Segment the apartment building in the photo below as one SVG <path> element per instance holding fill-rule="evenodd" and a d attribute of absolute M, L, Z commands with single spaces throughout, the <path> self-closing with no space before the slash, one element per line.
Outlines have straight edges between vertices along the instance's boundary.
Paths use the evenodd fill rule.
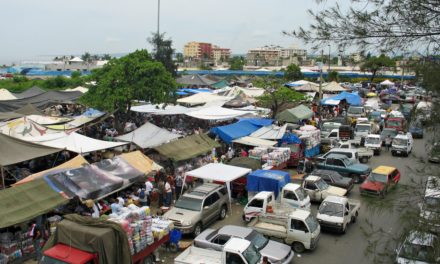
<path fill-rule="evenodd" d="M 247 64 L 247 65 L 252 66 L 278 66 L 282 65 L 282 60 L 280 56 L 281 54 L 282 47 L 278 46 L 264 46 L 264 47 L 252 49 L 248 50 L 247 57 L 246 56 Z"/>
<path fill-rule="evenodd" d="M 183 54 L 185 58 L 198 59 L 211 59 L 213 55 L 213 45 L 210 43 L 197 42 L 193 41 L 193 42 L 186 43 L 184 47 Z"/>
<path fill-rule="evenodd" d="M 212 57 L 216 64 L 220 64 L 220 63 L 228 61 L 231 55 L 231 50 L 227 48 L 222 48 L 214 45 L 213 49 L 212 50 Z"/>

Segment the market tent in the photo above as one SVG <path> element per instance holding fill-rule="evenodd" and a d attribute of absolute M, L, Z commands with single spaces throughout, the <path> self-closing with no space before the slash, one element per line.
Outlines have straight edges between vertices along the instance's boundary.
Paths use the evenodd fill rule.
<path fill-rule="evenodd" d="M 151 148 L 163 144 L 180 137 L 180 135 L 172 133 L 165 129 L 158 127 L 151 123 L 148 122 L 143 125 L 135 130 L 127 134 L 120 136 L 116 137 L 116 140 L 122 141 L 131 142 L 137 145 L 142 148 Z"/>
<path fill-rule="evenodd" d="M 10 92 L 8 91 L 10 90 L 5 89 L 1 88 L 3 89 L 0 89 L 0 101 L 5 100 L 12 100 L 17 99 L 16 96 L 15 96 Z"/>
<path fill-rule="evenodd" d="M 220 89 L 228 86 L 229 85 L 227 81 L 225 80 L 221 80 L 211 85 L 214 89 Z"/>
<path fill-rule="evenodd" d="M 75 88 L 71 88 L 64 90 L 68 92 L 78 91 L 84 94 L 85 93 L 87 93 L 89 89 L 81 86 L 79 86 Z"/>
<path fill-rule="evenodd" d="M 286 122 L 290 122 L 295 123 L 301 120 L 312 118 L 314 114 L 312 110 L 304 105 L 300 105 L 296 107 L 291 109 L 287 109 L 277 115 L 277 120 Z"/>
<path fill-rule="evenodd" d="M 227 87 L 217 90 L 216 92 L 221 95 L 230 97 L 234 97 L 242 93 L 249 97 L 258 97 L 264 94 L 265 90 L 261 88 L 251 87 L 253 88 L 246 88 L 235 86 L 233 87 Z"/>
<path fill-rule="evenodd" d="M 55 191 L 49 186 L 45 180 L 41 179 L 38 179 L 19 186 L 0 191 L 0 211 L 2 212 L 0 215 L 0 228 L 3 228 L 19 224 L 51 211 L 55 208 L 68 202 L 69 201 L 59 193 Z"/>
<path fill-rule="evenodd" d="M 36 107 L 31 104 L 27 104 L 14 111 L 16 113 L 18 113 L 24 115 L 41 115 L 42 113 L 41 111 L 36 108 Z"/>
<path fill-rule="evenodd" d="M 241 93 L 231 100 L 227 102 L 223 105 L 224 107 L 233 108 L 238 108 L 248 106 L 252 103 L 256 102 L 256 100 L 254 98 L 246 96 L 244 93 Z"/>
<path fill-rule="evenodd" d="M 319 92 L 319 85 L 311 82 L 308 83 L 300 86 L 293 86 L 294 90 L 298 92 Z"/>
<path fill-rule="evenodd" d="M 160 104 L 156 105 L 150 104 L 146 104 L 144 105 L 132 106 L 130 110 L 136 112 L 145 113 L 149 113 L 155 115 L 175 115 L 184 114 L 195 110 L 199 108 L 192 108 L 186 107 L 179 105 L 170 105 Z"/>
<path fill-rule="evenodd" d="M 303 80 L 298 80 L 300 81 L 296 81 L 290 82 L 285 84 L 285 86 L 290 87 L 296 87 L 308 84 L 310 83 L 314 84 L 316 84 L 309 81 Z"/>
<path fill-rule="evenodd" d="M 287 128 L 287 124 L 286 124 L 282 126 L 271 125 L 269 126 L 265 126 L 256 131 L 249 135 L 252 137 L 263 139 L 274 140 L 278 140 L 282 138 L 286 132 Z"/>
<path fill-rule="evenodd" d="M 55 167 L 30 175 L 12 185 L 15 186 L 20 185 L 28 182 L 31 181 L 42 178 L 45 175 L 51 172 L 53 172 L 63 170 L 72 169 L 81 167 L 84 164 L 88 164 L 87 160 L 85 160 L 83 156 L 79 155 L 78 155 L 72 159 L 61 164 Z"/>
<path fill-rule="evenodd" d="M 229 125 L 215 127 L 211 129 L 211 132 L 216 135 L 220 137 L 223 141 L 229 144 L 233 141 L 232 140 L 247 136 L 254 132 L 263 126 L 263 125 L 257 123 L 252 121 L 252 119 L 250 120 L 244 119 Z"/>
<path fill-rule="evenodd" d="M 362 100 L 360 96 L 356 93 L 353 93 L 343 92 L 335 96 L 324 99 L 321 100 L 321 104 L 330 104 L 330 102 L 335 101 L 333 102 L 344 100 L 346 100 L 348 104 L 353 105 L 362 105 Z"/>
<path fill-rule="evenodd" d="M 22 117 L 4 123 L 0 128 L 0 133 L 32 142 L 33 140 L 29 138 L 36 137 L 46 136 L 48 135 L 55 134 L 54 137 L 58 137 L 56 135 L 60 135 L 59 131 L 53 130 L 38 124 L 30 119 L 26 117 Z"/>
<path fill-rule="evenodd" d="M 284 144 L 301 144 L 301 142 L 300 138 L 296 135 L 292 133 L 286 133 L 280 141 L 281 145 Z"/>
<path fill-rule="evenodd" d="M 386 86 L 393 86 L 394 84 L 394 83 L 387 79 L 387 80 L 381 82 L 380 84 Z"/>
<path fill-rule="evenodd" d="M 258 147 L 272 147 L 276 145 L 278 141 L 274 141 L 257 138 L 255 137 L 246 136 L 233 140 L 232 142 L 234 143 L 251 146 Z"/>
<path fill-rule="evenodd" d="M 176 83 L 180 84 L 189 85 L 208 86 L 213 84 L 217 82 L 200 75 L 184 75 L 176 79 Z"/>
<path fill-rule="evenodd" d="M 233 98 L 223 96 L 215 95 L 217 94 L 203 93 L 198 93 L 193 95 L 186 97 L 178 99 L 177 100 L 178 103 L 192 106 L 204 104 L 214 102 L 221 102 L 225 103 Z"/>
<path fill-rule="evenodd" d="M 220 163 L 211 163 L 204 166 L 194 170 L 185 173 L 184 180 L 183 182 L 185 182 L 187 176 L 213 181 L 225 182 L 228 190 L 230 205 L 231 210 L 231 187 L 230 183 L 235 180 L 241 177 L 245 176 L 251 172 L 251 169 L 233 166 Z"/>
<path fill-rule="evenodd" d="M 201 155 L 210 152 L 215 148 L 221 147 L 218 143 L 210 138 L 205 134 L 196 134 L 180 139 L 178 139 L 168 143 L 154 148 L 157 151 L 162 155 L 171 159 L 177 161 L 187 160 Z"/>
<path fill-rule="evenodd" d="M 246 168 L 251 169 L 252 171 L 256 170 L 261 169 L 261 163 L 259 160 L 247 157 L 236 157 L 227 162 L 228 166 L 229 165 Z"/>
<path fill-rule="evenodd" d="M 52 154 L 60 151 L 63 149 L 44 146 L 25 141 L 12 137 L 5 135 L 0 133 L 0 152 L 3 155 L 0 155 L 0 167 L 2 167 L 29 160 L 40 157 Z"/>
<path fill-rule="evenodd" d="M 37 136 L 34 140 L 40 144 L 46 146 L 58 148 L 63 148 L 70 151 L 77 153 L 87 153 L 95 151 L 109 149 L 117 147 L 128 144 L 127 142 L 112 142 L 94 139 L 74 132 L 64 136 L 53 139 L 45 140 L 44 138 L 40 140 Z"/>
<path fill-rule="evenodd" d="M 34 86 L 28 89 L 23 92 L 19 93 L 15 93 L 12 95 L 14 95 L 16 99 L 21 99 L 36 96 L 45 93 L 46 91 L 37 86 Z"/>
<path fill-rule="evenodd" d="M 326 84 L 322 86 L 322 91 L 325 92 L 340 92 L 347 91 L 347 89 L 341 86 L 341 85 L 334 81 L 331 82 Z"/>
<path fill-rule="evenodd" d="M 157 171 L 161 169 L 162 169 L 162 167 L 146 156 L 140 151 L 132 151 L 134 152 L 124 153 L 118 156 L 123 159 L 129 164 L 145 175 L 147 175 L 153 171 Z"/>
<path fill-rule="evenodd" d="M 53 125 L 49 125 L 45 126 L 47 127 L 54 130 L 70 130 L 81 127 L 82 126 L 91 122 L 99 119 L 100 118 L 105 118 L 106 114 L 103 112 L 97 110 L 91 109 L 89 109 L 89 110 L 78 116 L 73 117 L 73 120 L 70 121 L 64 124 Z"/>
<path fill-rule="evenodd" d="M 178 91 L 190 94 L 205 93 L 213 93 L 213 90 L 208 88 L 182 88 L 178 89 Z"/>
<path fill-rule="evenodd" d="M 247 177 L 247 188 L 248 192 L 253 192 L 270 191 L 274 192 L 276 198 L 278 194 L 285 185 L 290 182 L 290 176 L 288 172 L 275 170 L 257 170 L 250 173 Z"/>
<path fill-rule="evenodd" d="M 71 118 L 61 117 L 56 117 L 40 115 L 28 115 L 27 118 L 33 121 L 38 124 L 43 125 L 47 125 L 60 124 L 68 122 L 72 120 Z"/>
<path fill-rule="evenodd" d="M 226 120 L 235 118 L 249 114 L 249 112 L 242 111 L 230 109 L 218 106 L 213 106 L 209 107 L 202 108 L 185 114 L 189 116 L 199 119 L 208 120 Z"/>
<path fill-rule="evenodd" d="M 23 117 L 23 115 L 18 113 L 12 112 L 0 112 L 0 121 L 5 121 L 13 119 L 17 119 L 18 118 Z"/>

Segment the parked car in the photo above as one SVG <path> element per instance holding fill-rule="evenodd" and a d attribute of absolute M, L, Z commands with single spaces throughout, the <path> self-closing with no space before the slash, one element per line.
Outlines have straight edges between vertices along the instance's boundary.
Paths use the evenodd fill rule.
<path fill-rule="evenodd" d="M 345 156 L 355 163 L 359 163 L 359 158 L 360 160 L 359 154 L 357 149 L 353 149 L 341 148 L 337 147 L 340 146 L 340 142 L 336 143 L 336 147 L 331 149 L 326 153 L 322 155 L 317 156 L 316 160 L 319 162 L 323 162 L 327 158 L 334 154 L 343 155 Z"/>
<path fill-rule="evenodd" d="M 385 128 L 393 128 L 397 130 L 399 132 L 405 132 L 407 128 L 406 119 L 403 117 L 389 117 L 385 122 Z"/>
<path fill-rule="evenodd" d="M 283 264 L 290 264 L 294 256 L 294 254 L 290 246 L 279 242 L 267 239 L 265 236 L 250 228 L 232 225 L 227 225 L 217 230 L 213 229 L 207 229 L 204 231 L 194 239 L 193 245 L 200 248 L 213 249 L 217 251 L 221 251 L 226 243 L 232 238 L 239 238 L 247 240 L 253 244 L 263 257 L 267 257 L 270 263 Z"/>
<path fill-rule="evenodd" d="M 360 207 L 360 201 L 349 199 L 345 197 L 333 196 L 328 196 L 321 204 L 318 209 L 317 219 L 322 229 L 335 230 L 345 234 L 348 224 L 355 223 L 359 213 Z"/>
<path fill-rule="evenodd" d="M 428 154 L 428 160 L 431 162 L 436 163 L 440 163 L 440 143 L 438 142 L 434 142 L 430 148 L 429 147 Z"/>
<path fill-rule="evenodd" d="M 413 138 L 423 138 L 424 134 L 424 132 L 423 127 L 421 121 L 417 120 L 415 121 L 410 123 L 410 125 L 408 131 L 412 134 Z"/>
<path fill-rule="evenodd" d="M 396 249 L 396 263 L 401 264 L 405 264 L 410 263 L 419 264 L 440 263 L 440 246 L 439 241 L 437 236 L 433 234 L 424 232 L 416 231 L 413 230 L 409 232 L 408 236 L 404 240 Z"/>
<path fill-rule="evenodd" d="M 321 138 L 327 138 L 328 135 L 335 129 L 340 129 L 338 128 L 342 125 L 341 123 L 331 122 L 324 122 L 321 127 L 320 129 L 321 133 Z"/>
<path fill-rule="evenodd" d="M 396 186 L 401 178 L 401 174 L 399 170 L 395 167 L 383 166 L 379 166 L 374 169 L 364 182 L 363 182 L 359 188 L 361 195 L 368 195 L 379 196 L 383 199 L 391 186 Z"/>
<path fill-rule="evenodd" d="M 373 150 L 364 147 L 360 147 L 360 142 L 348 140 L 349 141 L 339 142 L 337 148 L 341 149 L 345 149 L 355 151 L 357 151 L 357 155 L 360 162 L 363 163 L 367 163 L 370 158 L 374 156 Z"/>
<path fill-rule="evenodd" d="M 226 217 L 229 201 L 228 191 L 224 185 L 207 183 L 193 189 L 189 192 L 184 193 L 176 202 L 174 206 L 169 211 L 164 214 L 164 218 L 173 221 L 175 228 L 186 234 L 191 233 L 195 236 L 199 235 L 205 227 L 206 228 L 211 223 L 218 219 L 223 219 Z"/>
<path fill-rule="evenodd" d="M 440 179 L 435 176 L 429 176 L 426 184 L 425 191 L 423 199 L 423 203 L 419 204 L 420 210 L 420 222 L 425 226 L 426 226 L 429 231 L 439 233 L 440 231 L 440 223 L 437 221 L 440 217 Z"/>
<path fill-rule="evenodd" d="M 355 183 L 359 183 L 365 179 L 369 174 L 371 170 L 369 167 L 363 164 L 355 163 L 349 159 L 345 156 L 338 154 L 333 154 L 325 159 L 325 161 L 317 163 L 317 168 L 331 170 L 339 172 L 343 176 L 347 176 L 353 179 Z"/>
<path fill-rule="evenodd" d="M 365 140 L 365 147 L 368 149 L 372 150 L 374 153 L 374 155 L 380 155 L 382 147 L 382 143 L 381 140 L 380 135 L 376 134 L 371 134 L 367 136 Z"/>
<path fill-rule="evenodd" d="M 347 116 L 352 118 L 353 119 L 359 118 L 360 117 L 364 117 L 366 116 L 366 112 L 364 107 L 360 106 L 350 106 L 347 111 Z"/>
<path fill-rule="evenodd" d="M 354 183 L 353 179 L 351 178 L 341 176 L 338 172 L 329 170 L 318 169 L 314 169 L 309 175 L 312 175 L 321 177 L 325 182 L 331 186 L 339 187 L 347 190 L 347 194 L 352 190 Z"/>
<path fill-rule="evenodd" d="M 391 153 L 393 156 L 398 155 L 403 155 L 407 157 L 412 151 L 413 145 L 413 139 L 411 133 L 407 133 L 405 134 L 398 134 L 392 141 L 391 149 Z"/>
<path fill-rule="evenodd" d="M 305 178 L 302 185 L 304 189 L 308 194 L 311 200 L 312 201 L 316 202 L 320 202 L 325 199 L 329 195 L 344 196 L 347 194 L 347 190 L 342 188 L 331 186 L 326 183 L 322 178 L 318 176 L 310 175 Z"/>
<path fill-rule="evenodd" d="M 382 143 L 383 146 L 385 144 L 385 140 L 388 136 L 389 135 L 392 139 L 396 136 L 397 136 L 398 133 L 396 129 L 392 128 L 384 128 L 381 133 L 380 136 Z"/>

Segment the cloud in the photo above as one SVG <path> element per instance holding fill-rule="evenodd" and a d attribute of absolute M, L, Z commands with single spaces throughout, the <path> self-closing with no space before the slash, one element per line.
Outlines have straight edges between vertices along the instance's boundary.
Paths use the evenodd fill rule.
<path fill-rule="evenodd" d="M 114 37 L 109 36 L 105 38 L 105 42 L 110 43 L 116 43 L 121 42 L 121 39 Z"/>
<path fill-rule="evenodd" d="M 254 39 L 257 39 L 268 38 L 270 34 L 268 31 L 260 30 L 255 30 L 251 33 L 251 37 Z"/>

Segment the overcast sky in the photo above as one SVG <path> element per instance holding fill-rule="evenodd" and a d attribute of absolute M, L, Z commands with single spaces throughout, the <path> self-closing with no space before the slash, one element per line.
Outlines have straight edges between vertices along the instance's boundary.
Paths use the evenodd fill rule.
<path fill-rule="evenodd" d="M 0 63 L 18 62 L 22 60 L 37 59 L 45 55 L 59 55 L 82 54 L 87 51 L 91 53 L 124 53 L 144 48 L 150 48 L 146 41 L 151 32 L 156 31 L 157 23 L 157 0 L 78 0 L 74 1 L 56 0 L 16 0 L 10 1 L 0 0 L 0 21 L 3 26 L 0 32 Z M 310 17 L 306 11 L 311 7 L 315 10 L 325 8 L 323 4 L 319 7 L 311 0 L 161 0 L 161 32 L 166 32 L 167 36 L 172 38 L 176 51 L 182 51 L 185 43 L 191 41 L 210 42 L 226 48 L 231 48 L 233 54 L 243 54 L 249 49 L 271 44 L 289 46 L 294 43 L 302 46 L 299 41 L 282 35 L 282 31 L 309 25 Z"/>

